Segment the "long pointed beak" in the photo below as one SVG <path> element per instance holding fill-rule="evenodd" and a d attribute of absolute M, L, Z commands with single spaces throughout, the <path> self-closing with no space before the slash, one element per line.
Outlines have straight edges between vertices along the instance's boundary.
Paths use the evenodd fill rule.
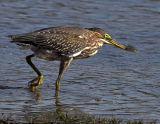
<path fill-rule="evenodd" d="M 137 52 L 137 51 L 134 47 L 126 45 L 123 45 L 119 43 L 115 40 L 113 39 L 108 40 L 110 41 L 105 41 L 105 43 L 113 45 L 124 50 L 126 50 L 132 52 Z"/>

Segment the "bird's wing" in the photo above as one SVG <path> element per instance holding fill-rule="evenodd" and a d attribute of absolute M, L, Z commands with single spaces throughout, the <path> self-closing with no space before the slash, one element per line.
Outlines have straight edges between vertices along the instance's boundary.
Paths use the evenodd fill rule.
<path fill-rule="evenodd" d="M 15 35 L 11 36 L 13 42 L 17 43 L 19 45 L 25 46 L 25 44 L 28 45 L 34 46 L 36 47 L 54 51 L 61 55 L 69 56 L 76 55 L 82 51 L 86 46 L 87 44 L 84 39 L 76 35 L 62 34 L 63 33 L 59 34 L 33 34 L 27 33 L 29 34 Z"/>

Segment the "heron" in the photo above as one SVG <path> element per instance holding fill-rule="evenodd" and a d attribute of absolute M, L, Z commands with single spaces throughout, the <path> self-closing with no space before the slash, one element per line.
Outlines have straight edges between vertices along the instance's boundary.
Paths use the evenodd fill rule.
<path fill-rule="evenodd" d="M 58 27 L 51 27 L 38 30 L 28 33 L 13 35 L 9 35 L 10 39 L 11 37 L 11 42 L 16 43 L 16 44 L 25 48 L 33 50 L 33 54 L 26 56 L 26 61 L 32 68 L 37 74 L 37 75 L 39 75 L 29 82 L 29 86 L 31 89 L 35 89 L 43 83 L 43 76 L 37 67 L 33 64 L 31 60 L 33 57 L 37 57 L 43 59 L 51 61 L 56 61 L 54 60 L 60 61 L 59 72 L 58 76 L 56 80 L 56 90 L 59 90 L 60 84 L 60 80 L 62 76 L 66 70 L 69 66 L 72 60 L 77 59 L 87 58 L 95 55 L 98 51 L 103 45 L 103 44 L 107 44 L 112 45 L 127 51 L 135 52 L 137 51 L 134 47 L 126 45 L 123 45 L 119 43 L 114 39 L 106 32 L 103 29 L 99 28 L 92 28 L 70 27 L 66 27 L 60 26 Z"/>

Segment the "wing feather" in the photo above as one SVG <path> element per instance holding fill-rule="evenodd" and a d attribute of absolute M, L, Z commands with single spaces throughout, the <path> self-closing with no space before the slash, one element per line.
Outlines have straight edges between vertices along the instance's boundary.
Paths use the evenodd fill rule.
<path fill-rule="evenodd" d="M 40 48 L 46 49 L 48 50 L 52 50 L 62 55 L 70 56 L 81 51 L 86 47 L 86 43 L 84 39 L 82 38 L 80 38 L 76 35 L 72 35 L 64 33 L 56 34 L 52 34 L 46 33 L 47 34 L 36 33 L 38 34 L 31 33 L 27 33 L 29 34 L 15 35 L 11 36 L 12 40 L 12 42 L 16 42 L 19 46 L 20 45 L 24 46 L 25 44 L 28 45 L 34 46 Z"/>

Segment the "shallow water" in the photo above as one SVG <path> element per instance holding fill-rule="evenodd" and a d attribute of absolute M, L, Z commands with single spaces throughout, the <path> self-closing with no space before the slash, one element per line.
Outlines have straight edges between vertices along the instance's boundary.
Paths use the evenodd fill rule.
<path fill-rule="evenodd" d="M 160 119 L 160 68 L 159 64 L 160 60 L 160 54 L 159 50 L 160 42 L 160 0 L 139 0 L 135 1 L 125 0 L 121 1 L 101 0 L 100 1 L 94 0 L 70 0 L 66 1 L 60 0 L 55 1 L 49 0 L 41 0 L 37 1 L 29 0 L 0 0 L 0 77 L 0 113 L 9 114 L 13 114 L 15 118 L 20 117 L 24 118 L 31 113 L 39 113 L 49 111 L 54 111 L 58 109 L 62 111 L 77 111 L 97 115 L 97 114 L 125 119 Z M 73 61 L 70 67 L 64 75 L 61 81 L 61 86 L 58 98 L 55 98 L 55 88 L 54 84 L 58 73 L 59 62 L 54 62 L 42 60 L 37 58 L 33 59 L 34 62 L 44 75 L 44 84 L 38 88 L 37 94 L 28 90 L 27 82 L 34 78 L 36 75 L 30 67 L 25 63 L 25 57 L 33 52 L 20 49 L 19 46 L 10 43 L 6 35 L 13 34 L 24 33 L 51 26 L 61 26 L 99 27 L 104 29 L 122 44 L 129 44 L 136 47 L 139 51 L 138 53 L 130 53 L 105 44 L 95 56 L 87 59 L 77 60 Z"/>

